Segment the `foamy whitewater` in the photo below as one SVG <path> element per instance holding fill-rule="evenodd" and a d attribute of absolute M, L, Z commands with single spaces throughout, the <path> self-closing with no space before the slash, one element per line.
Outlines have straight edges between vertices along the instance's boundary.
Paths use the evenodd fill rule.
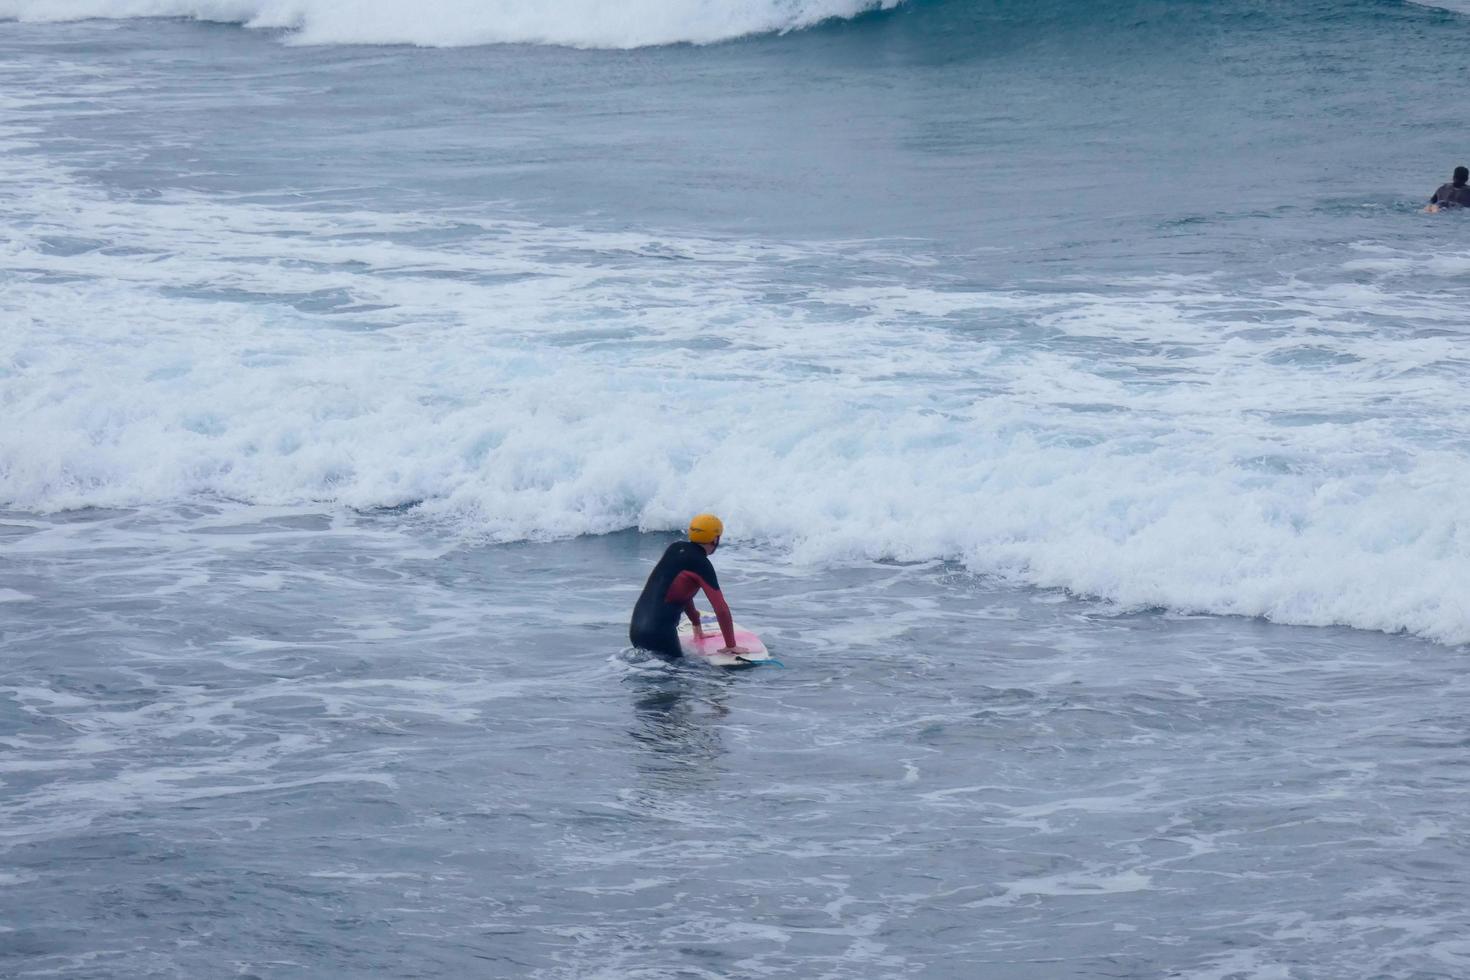
<path fill-rule="evenodd" d="M 0 743 L 9 813 L 0 822 L 0 972 L 18 975 L 973 976 L 1452 977 L 1468 970 L 1461 661 L 1470 638 L 1469 218 L 1418 210 L 1466 151 L 1443 115 L 1470 51 L 1470 21 L 1444 3 L 1093 5 L 1070 2 L 329 2 L 322 0 L 0 0 Z M 627 608 L 661 545 L 697 510 L 719 512 L 731 533 L 716 560 L 739 617 L 789 663 L 730 681 L 649 664 L 625 649 Z M 94 927 L 110 890 L 119 909 L 167 905 L 153 925 Z M 174 854 L 183 878 L 152 880 L 143 869 Z"/>
<path fill-rule="evenodd" d="M 973 570 L 1122 603 L 1415 633 L 1452 644 L 1470 641 L 1470 545 L 1464 489 L 1470 482 L 1462 342 L 1470 249 L 1358 239 L 1263 276 L 1150 268 L 1098 278 L 1082 262 L 1038 284 L 1011 255 L 994 260 L 1011 275 L 987 289 L 967 285 L 932 242 L 771 239 L 537 223 L 467 199 L 410 210 L 354 195 L 344 207 L 166 187 L 144 199 L 113 193 L 37 147 L 34 124 L 60 96 L 25 84 L 23 63 L 8 71 L 4 169 L 7 267 L 4 398 L 15 424 L 0 432 L 0 497 L 37 512 L 222 498 L 268 504 L 405 507 L 502 541 L 678 526 L 692 502 L 729 516 L 747 541 L 765 541 L 803 561 L 956 558 Z M 123 82 L 82 65 L 51 69 L 57 83 L 103 95 Z"/>
<path fill-rule="evenodd" d="M 849 17 L 867 10 L 894 8 L 901 0 L 697 0 L 638 0 L 615 4 L 581 0 L 553 4 L 524 0 L 436 0 L 425 3 L 405 3 L 400 0 L 361 0 L 348 4 L 330 0 L 5 0 L 0 3 L 0 16 L 30 22 L 66 21 L 99 18 L 182 17 L 291 31 L 291 40 L 305 43 L 394 44 L 457 46 L 502 43 L 540 43 L 587 47 L 627 48 L 678 43 L 705 44 L 753 34 L 798 30 L 831 18 Z"/>

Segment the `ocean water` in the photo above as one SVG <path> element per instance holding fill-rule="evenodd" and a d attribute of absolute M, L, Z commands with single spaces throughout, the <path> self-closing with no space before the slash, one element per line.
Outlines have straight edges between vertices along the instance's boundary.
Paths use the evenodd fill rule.
<path fill-rule="evenodd" d="M 607 978 L 907 977 L 1452 978 L 1470 974 L 1470 821 L 1465 818 L 1470 555 L 1470 218 L 1419 210 L 1467 153 L 1457 116 L 1470 50 L 1464 5 L 1359 0 L 1085 3 L 1075 0 L 488 2 L 461 0 L 0 0 L 0 919 L 0 975 L 69 977 L 332 976 Z M 784 665 L 731 675 L 651 661 L 626 647 L 626 614 L 658 551 L 701 509 L 727 521 L 716 563 L 738 619 L 762 634 Z"/>

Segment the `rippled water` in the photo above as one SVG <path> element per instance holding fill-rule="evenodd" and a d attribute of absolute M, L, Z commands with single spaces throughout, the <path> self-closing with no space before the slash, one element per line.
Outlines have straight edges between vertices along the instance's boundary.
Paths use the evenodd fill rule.
<path fill-rule="evenodd" d="M 628 533 L 542 545 L 469 546 L 383 518 L 199 507 L 158 520 L 130 512 L 5 518 L 3 758 L 6 921 L 0 944 L 13 975 L 124 976 L 1099 976 L 1458 976 L 1466 967 L 1465 679 L 1456 653 L 1422 641 L 1204 617 L 1120 613 L 1053 593 L 1014 593 L 932 562 L 800 571 L 739 547 L 718 557 L 737 610 L 756 611 L 784 666 L 732 674 L 641 659 L 618 645 L 638 568 L 647 568 L 665 539 Z"/>

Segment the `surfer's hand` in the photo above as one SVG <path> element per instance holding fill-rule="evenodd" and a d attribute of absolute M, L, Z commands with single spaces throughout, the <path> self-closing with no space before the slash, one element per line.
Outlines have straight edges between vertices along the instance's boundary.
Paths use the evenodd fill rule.
<path fill-rule="evenodd" d="M 718 651 L 719 653 L 738 656 L 748 654 L 750 651 L 746 648 L 737 645 L 723 648 Z"/>

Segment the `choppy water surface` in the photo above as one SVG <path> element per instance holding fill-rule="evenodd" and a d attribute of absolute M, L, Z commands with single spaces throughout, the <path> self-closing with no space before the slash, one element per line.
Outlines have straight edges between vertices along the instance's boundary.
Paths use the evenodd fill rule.
<path fill-rule="evenodd" d="M 966 977 L 1449 978 L 1470 974 L 1463 663 L 1470 638 L 1469 218 L 1418 210 L 1466 150 L 1447 114 L 1470 61 L 1470 23 L 1455 4 L 947 0 L 551 3 L 0 0 L 0 974 L 24 976 Z M 646 662 L 622 648 L 631 600 L 669 534 L 700 509 L 720 512 L 732 537 L 716 558 L 737 613 L 787 664 L 728 676 Z"/>
<path fill-rule="evenodd" d="M 626 533 L 553 545 L 466 546 L 397 530 L 393 521 L 199 507 L 161 527 L 136 513 L 92 513 L 58 521 L 6 518 L 4 725 L 6 971 L 21 976 L 901 976 L 1459 976 L 1466 968 L 1465 681 L 1459 655 L 1424 642 L 1212 618 L 1116 614 L 1054 594 L 999 591 L 943 565 L 878 565 L 819 572 L 775 567 L 738 547 L 719 557 L 736 608 L 758 616 L 785 666 L 729 675 L 641 660 L 617 643 L 634 587 L 627 569 L 648 567 L 663 539 Z"/>

